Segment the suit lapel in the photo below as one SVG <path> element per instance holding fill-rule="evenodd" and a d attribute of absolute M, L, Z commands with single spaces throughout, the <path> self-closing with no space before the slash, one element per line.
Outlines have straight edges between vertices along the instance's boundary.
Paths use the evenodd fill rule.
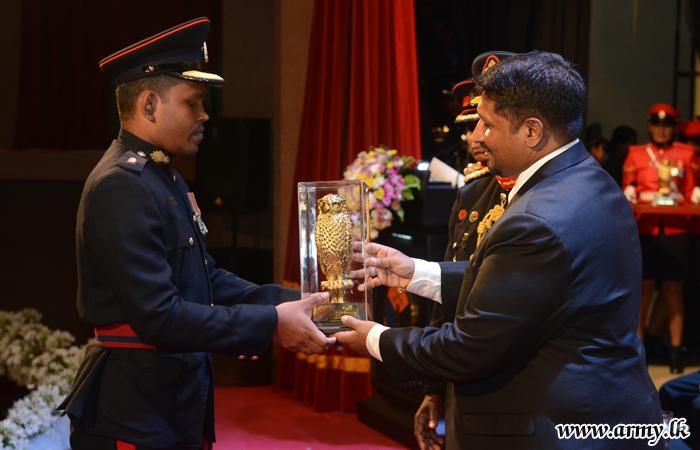
<path fill-rule="evenodd" d="M 508 204 L 508 207 L 514 203 L 531 188 L 545 179 L 567 168 L 577 164 L 586 159 L 589 155 L 583 144 L 579 142 L 561 154 L 547 162 L 528 179 L 525 184 L 521 187 Z"/>

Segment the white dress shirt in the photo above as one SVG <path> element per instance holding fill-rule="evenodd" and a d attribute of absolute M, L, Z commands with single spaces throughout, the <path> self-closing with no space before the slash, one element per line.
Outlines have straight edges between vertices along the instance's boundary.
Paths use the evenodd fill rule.
<path fill-rule="evenodd" d="M 440 304 L 442 303 L 441 294 L 441 270 L 438 262 L 430 262 L 416 258 L 412 258 L 415 264 L 415 268 L 412 280 L 406 288 L 406 291 L 428 298 Z M 509 193 L 508 198 L 509 204 L 514 196 L 531 177 L 547 162 L 563 153 L 577 143 L 580 139 L 576 139 L 568 144 L 552 152 L 536 162 L 519 174 L 513 187 Z M 370 331 L 367 336 L 366 345 L 370 355 L 382 362 L 381 355 L 379 349 L 379 341 L 381 333 L 389 328 L 382 325 L 377 324 Z"/>

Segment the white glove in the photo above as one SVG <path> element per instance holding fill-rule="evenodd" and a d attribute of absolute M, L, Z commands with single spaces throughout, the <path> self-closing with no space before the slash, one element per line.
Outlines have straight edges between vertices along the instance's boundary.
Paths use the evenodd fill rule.
<path fill-rule="evenodd" d="M 696 186 L 697 187 L 694 187 L 692 192 L 691 195 L 691 202 L 694 204 L 699 204 L 700 202 L 700 187 Z"/>
<path fill-rule="evenodd" d="M 623 193 L 630 203 L 636 203 L 636 188 L 635 186 L 629 185 L 624 189 Z"/>

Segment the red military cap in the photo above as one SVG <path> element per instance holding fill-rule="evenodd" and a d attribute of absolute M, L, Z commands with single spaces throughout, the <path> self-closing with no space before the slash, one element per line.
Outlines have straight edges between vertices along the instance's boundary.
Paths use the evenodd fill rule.
<path fill-rule="evenodd" d="M 680 118 L 680 113 L 674 108 L 670 105 L 663 103 L 659 103 L 651 106 L 648 112 L 648 120 L 653 123 L 658 124 L 662 123 L 669 124 L 677 124 Z"/>
<path fill-rule="evenodd" d="M 694 120 L 687 121 L 680 124 L 678 128 L 681 133 L 688 139 L 692 139 L 700 137 L 700 120 L 696 119 L 692 119 Z"/>
<path fill-rule="evenodd" d="M 117 85 L 129 81 L 162 73 L 188 80 L 201 82 L 213 85 L 225 85 L 223 78 L 215 74 L 205 72 L 208 54 L 205 40 L 209 32 L 210 20 L 204 16 L 181 24 L 136 43 L 117 52 L 103 59 L 99 64 L 102 71 L 108 74 L 113 74 Z"/>
<path fill-rule="evenodd" d="M 461 82 L 455 85 L 452 90 L 454 98 L 458 101 L 462 109 L 462 113 L 455 118 L 455 123 L 468 123 L 478 121 L 479 117 L 476 110 L 478 103 L 480 97 L 475 97 L 471 94 L 475 84 L 474 79 L 470 79 Z"/>

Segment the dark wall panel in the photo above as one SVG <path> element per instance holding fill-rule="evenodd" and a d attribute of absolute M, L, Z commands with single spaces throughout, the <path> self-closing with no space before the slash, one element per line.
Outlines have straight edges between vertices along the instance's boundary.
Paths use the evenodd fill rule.
<path fill-rule="evenodd" d="M 42 322 L 50 328 L 68 331 L 76 337 L 78 344 L 82 344 L 93 335 L 92 329 L 80 321 L 76 307 L 77 277 L 75 249 L 75 227 L 77 210 L 84 182 L 18 181 L 0 181 L 0 204 L 4 213 L 4 219 L 0 221 L 0 235 L 3 241 L 0 253 L 0 310 L 17 310 L 27 307 L 38 309 L 44 316 Z"/>

